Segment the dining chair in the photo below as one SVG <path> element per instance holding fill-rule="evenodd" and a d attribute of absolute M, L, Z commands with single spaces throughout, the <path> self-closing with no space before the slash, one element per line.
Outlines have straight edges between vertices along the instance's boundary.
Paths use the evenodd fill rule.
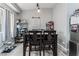
<path fill-rule="evenodd" d="M 52 50 L 53 53 L 53 47 L 54 41 L 55 37 L 54 39 L 54 34 L 56 34 L 56 32 L 54 31 L 44 31 L 43 37 L 44 35 L 43 44 L 43 56 L 45 56 L 45 50 Z"/>
<path fill-rule="evenodd" d="M 42 37 L 42 32 L 40 31 L 29 31 L 29 35 L 31 40 L 29 42 L 29 57 L 31 55 L 31 51 L 39 51 L 40 57 L 41 55 L 41 49 Z M 33 49 L 32 46 L 36 47 Z M 39 48 L 37 48 L 38 45 Z"/>
<path fill-rule="evenodd" d="M 26 35 L 24 32 L 23 37 L 23 56 L 26 56 L 26 48 L 27 50 L 29 39 L 28 41 L 29 36 L 26 32 Z"/>

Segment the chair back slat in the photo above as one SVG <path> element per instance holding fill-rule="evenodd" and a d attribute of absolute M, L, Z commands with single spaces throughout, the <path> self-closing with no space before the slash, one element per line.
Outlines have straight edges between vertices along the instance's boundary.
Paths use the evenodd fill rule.
<path fill-rule="evenodd" d="M 41 36 L 42 31 L 29 31 L 29 35 L 32 36 L 32 40 L 35 41 L 37 41 L 38 37 L 42 37 Z"/>
<path fill-rule="evenodd" d="M 56 34 L 56 31 L 44 31 L 44 37 L 47 37 L 48 42 L 49 41 L 53 41 L 53 36 L 52 35 Z M 47 35 L 46 36 L 46 34 L 47 34 Z"/>

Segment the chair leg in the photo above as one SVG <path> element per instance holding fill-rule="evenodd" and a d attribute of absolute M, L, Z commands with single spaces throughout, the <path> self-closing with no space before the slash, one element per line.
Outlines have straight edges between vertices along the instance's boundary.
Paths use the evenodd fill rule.
<path fill-rule="evenodd" d="M 53 51 L 53 55 L 56 56 L 57 56 L 57 47 L 54 47 Z"/>
<path fill-rule="evenodd" d="M 26 56 L 26 51 L 27 45 L 26 47 L 26 42 L 23 42 L 23 56 Z"/>
<path fill-rule="evenodd" d="M 27 55 L 26 54 L 26 46 L 23 46 L 23 56 Z"/>
<path fill-rule="evenodd" d="M 41 44 L 39 47 L 40 52 L 39 50 L 40 57 L 41 55 Z"/>
<path fill-rule="evenodd" d="M 44 51 L 45 46 L 43 44 L 43 56 L 45 56 L 45 49 Z"/>
<path fill-rule="evenodd" d="M 53 44 L 52 47 L 52 53 L 54 53 L 53 50 Z"/>
<path fill-rule="evenodd" d="M 36 44 L 35 46 L 35 52 L 36 50 Z"/>
<path fill-rule="evenodd" d="M 40 50 L 40 57 L 41 55 L 41 48 Z"/>
<path fill-rule="evenodd" d="M 31 53 L 31 45 L 29 45 L 29 57 Z"/>

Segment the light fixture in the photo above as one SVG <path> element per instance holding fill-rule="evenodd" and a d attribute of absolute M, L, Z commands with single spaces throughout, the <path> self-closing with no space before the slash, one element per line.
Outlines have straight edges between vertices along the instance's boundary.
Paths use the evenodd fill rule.
<path fill-rule="evenodd" d="M 37 2 L 37 11 L 39 14 L 40 11 L 39 4 Z"/>
<path fill-rule="evenodd" d="M 40 10 L 40 9 L 38 9 L 37 11 L 39 14 Z"/>

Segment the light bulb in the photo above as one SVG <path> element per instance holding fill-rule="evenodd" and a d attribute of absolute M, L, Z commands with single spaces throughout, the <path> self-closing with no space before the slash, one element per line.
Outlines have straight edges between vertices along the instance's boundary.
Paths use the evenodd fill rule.
<path fill-rule="evenodd" d="M 40 10 L 40 9 L 37 10 L 39 14 Z"/>

